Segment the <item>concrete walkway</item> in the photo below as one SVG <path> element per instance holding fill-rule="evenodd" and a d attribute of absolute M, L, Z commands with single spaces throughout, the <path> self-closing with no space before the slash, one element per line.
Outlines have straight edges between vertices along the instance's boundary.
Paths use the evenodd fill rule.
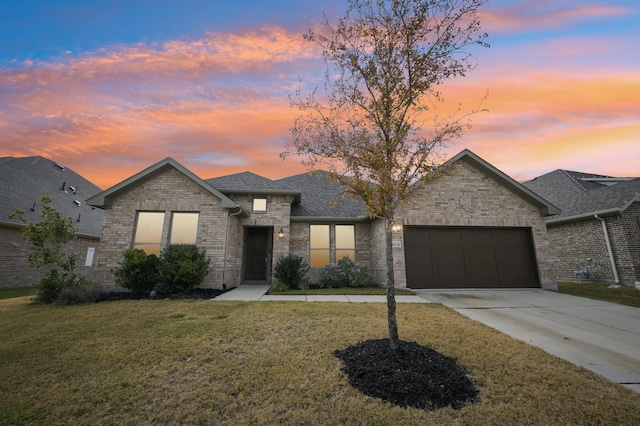
<path fill-rule="evenodd" d="M 212 301 L 295 301 L 318 302 L 340 302 L 363 303 L 386 303 L 386 296 L 382 295 L 267 295 L 266 293 L 269 287 L 264 285 L 245 285 L 233 289 L 222 294 Z M 416 295 L 396 295 L 396 303 L 429 303 L 429 301 Z"/>
<path fill-rule="evenodd" d="M 419 295 L 429 301 L 443 304 L 472 319 L 483 323 L 512 337 L 541 348 L 549 353 L 595 372 L 615 382 L 640 392 L 640 309 L 537 289 L 516 290 L 417 290 Z"/>

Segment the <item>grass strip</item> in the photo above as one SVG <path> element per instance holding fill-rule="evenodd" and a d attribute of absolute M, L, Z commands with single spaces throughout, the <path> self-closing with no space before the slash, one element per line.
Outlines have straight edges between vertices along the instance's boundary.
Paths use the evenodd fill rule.
<path fill-rule="evenodd" d="M 624 286 L 615 287 L 606 284 L 586 283 L 574 283 L 562 282 L 558 284 L 558 291 L 561 293 L 615 303 L 635 307 L 640 307 L 640 289 Z"/>

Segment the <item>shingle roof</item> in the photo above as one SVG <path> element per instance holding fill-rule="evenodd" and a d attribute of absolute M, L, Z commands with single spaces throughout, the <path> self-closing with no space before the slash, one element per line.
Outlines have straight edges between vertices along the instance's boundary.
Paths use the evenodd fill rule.
<path fill-rule="evenodd" d="M 301 203 L 292 205 L 291 216 L 296 217 L 316 218 L 320 219 L 325 218 L 357 219 L 361 220 L 366 218 L 366 213 L 363 201 L 358 198 L 354 198 L 346 194 L 337 182 L 330 182 L 327 171 L 315 171 L 311 173 L 305 173 L 277 180 L 276 182 L 297 190 L 301 191 Z"/>
<path fill-rule="evenodd" d="M 45 195 L 53 197 L 52 206 L 62 213 L 65 217 L 71 217 L 80 234 L 100 237 L 104 215 L 102 210 L 94 208 L 84 203 L 87 199 L 101 191 L 98 187 L 72 170 L 40 156 L 18 158 L 10 157 L 0 157 L 0 223 L 16 225 L 24 224 L 18 218 L 10 219 L 9 215 L 17 210 L 25 211 L 25 218 L 31 222 L 37 222 L 41 220 L 42 204 L 40 200 Z"/>
<path fill-rule="evenodd" d="M 266 178 L 247 171 L 245 172 L 219 177 L 207 179 L 204 181 L 221 192 L 226 193 L 296 193 L 298 192 L 283 183 Z"/>
<path fill-rule="evenodd" d="M 640 199 L 640 178 L 616 178 L 609 176 L 563 170 L 556 170 L 524 183 L 524 185 L 556 205 L 561 209 L 561 213 L 548 218 L 549 222 L 561 221 L 606 211 L 613 213 L 623 211 L 632 203 Z M 616 183 L 612 185 L 599 182 Z"/>

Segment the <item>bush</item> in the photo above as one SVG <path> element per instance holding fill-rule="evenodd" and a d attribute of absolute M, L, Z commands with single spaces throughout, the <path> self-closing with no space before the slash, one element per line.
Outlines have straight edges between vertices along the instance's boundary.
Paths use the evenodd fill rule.
<path fill-rule="evenodd" d="M 124 251 L 124 260 L 120 263 L 120 267 L 114 271 L 116 284 L 135 293 L 142 294 L 152 291 L 158 283 L 159 279 L 159 259 L 155 254 L 147 255 L 143 250 L 137 249 L 133 249 Z"/>
<path fill-rule="evenodd" d="M 303 289 L 307 288 L 305 280 L 306 274 L 309 269 L 309 266 L 306 260 L 301 256 L 290 254 L 289 255 L 280 257 L 276 263 L 274 273 L 275 278 L 289 289 Z"/>
<path fill-rule="evenodd" d="M 320 288 L 358 287 L 363 287 L 370 286 L 373 281 L 365 265 L 355 263 L 346 256 L 339 260 L 337 264 L 327 264 L 322 270 L 322 276 L 319 282 Z"/>
<path fill-rule="evenodd" d="M 85 284 L 84 278 L 72 273 L 60 272 L 56 269 L 51 269 L 40 279 L 36 301 L 43 303 L 52 303 L 56 301 L 63 290 L 69 288 L 75 288 Z"/>
<path fill-rule="evenodd" d="M 62 305 L 68 305 L 82 303 L 90 303 L 97 302 L 101 293 L 101 288 L 94 286 L 79 286 L 75 287 L 64 287 L 60 292 L 55 302 Z"/>
<path fill-rule="evenodd" d="M 159 272 L 161 284 L 161 291 L 171 293 L 188 292 L 201 284 L 208 272 L 210 260 L 206 258 L 206 250 L 200 251 L 196 246 L 174 245 L 162 250 L 159 265 Z"/>
<path fill-rule="evenodd" d="M 321 288 L 338 288 L 346 286 L 346 278 L 344 274 L 342 269 L 336 264 L 327 264 L 322 270 L 322 274 L 320 279 L 318 283 Z"/>

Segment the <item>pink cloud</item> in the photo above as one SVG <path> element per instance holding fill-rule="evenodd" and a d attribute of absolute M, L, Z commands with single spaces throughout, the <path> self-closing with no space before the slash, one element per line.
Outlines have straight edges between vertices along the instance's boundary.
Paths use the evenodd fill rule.
<path fill-rule="evenodd" d="M 499 33 L 520 32 L 524 30 L 533 30 L 565 27 L 579 21 L 615 16 L 623 16 L 632 12 L 629 8 L 618 6 L 606 6 L 581 2 L 574 2 L 575 4 L 558 3 L 557 1 L 543 0 L 521 2 L 511 2 L 508 6 L 498 9 L 491 9 L 491 3 L 488 9 L 480 14 L 484 28 L 492 34 Z"/>

